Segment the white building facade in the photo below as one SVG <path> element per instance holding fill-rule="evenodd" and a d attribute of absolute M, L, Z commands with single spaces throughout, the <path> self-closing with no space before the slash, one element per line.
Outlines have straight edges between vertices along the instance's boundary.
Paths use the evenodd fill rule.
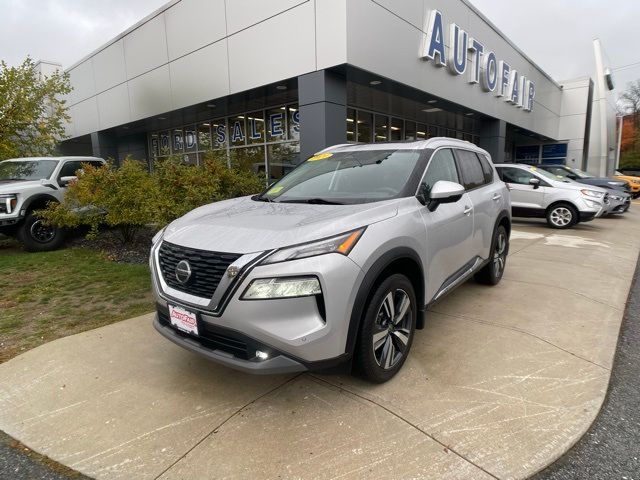
<path fill-rule="evenodd" d="M 201 162 L 208 155 L 215 155 L 235 165 L 267 173 L 270 179 L 277 179 L 303 159 L 329 145 L 348 142 L 398 141 L 449 135 L 486 147 L 496 161 L 565 163 L 597 173 L 610 173 L 614 166 L 608 151 L 615 146 L 615 118 L 600 114 L 609 97 L 602 59 L 594 77 L 559 83 L 545 73 L 466 0 L 176 0 L 172 1 L 68 69 L 74 90 L 68 97 L 71 119 L 61 151 L 67 154 L 92 154 L 119 161 L 128 156 L 150 162 L 168 155 L 179 155 L 192 164 Z"/>

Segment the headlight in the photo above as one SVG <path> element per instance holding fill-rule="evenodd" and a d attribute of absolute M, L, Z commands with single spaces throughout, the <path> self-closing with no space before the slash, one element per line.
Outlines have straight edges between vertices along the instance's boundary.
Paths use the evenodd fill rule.
<path fill-rule="evenodd" d="M 154 235 L 152 239 L 152 245 L 156 245 L 163 237 L 165 231 L 167 227 L 166 225 L 164 228 L 163 228 Z"/>
<path fill-rule="evenodd" d="M 319 281 L 316 277 L 299 277 L 295 278 L 269 278 L 253 280 L 241 297 L 242 300 L 256 300 L 299 297 L 311 296 L 321 294 L 321 289 Z"/>
<path fill-rule="evenodd" d="M 600 199 L 604 197 L 604 192 L 602 192 L 586 189 L 582 189 L 581 192 L 583 195 L 591 197 Z"/>
<path fill-rule="evenodd" d="M 619 196 L 611 195 L 608 197 L 610 198 L 617 201 L 623 201 L 623 198 Z"/>
<path fill-rule="evenodd" d="M 339 253 L 347 256 L 361 237 L 365 228 L 357 230 L 326 239 L 305 244 L 285 248 L 278 250 L 264 259 L 261 264 L 270 264 L 292 260 L 306 258 L 331 253 Z"/>
<path fill-rule="evenodd" d="M 17 194 L 4 194 L 0 196 L 0 213 L 4 213 L 11 214 L 15 209 L 17 205 Z"/>

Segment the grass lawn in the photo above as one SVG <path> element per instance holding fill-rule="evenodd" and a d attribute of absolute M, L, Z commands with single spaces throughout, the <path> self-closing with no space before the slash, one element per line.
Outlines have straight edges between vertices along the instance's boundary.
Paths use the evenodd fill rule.
<path fill-rule="evenodd" d="M 25 253 L 15 241 L 0 237 L 0 278 L 2 285 L 0 289 L 0 362 L 5 361 L 27 350 L 54 339 L 74 334 L 149 312 L 153 310 L 149 270 L 147 265 L 120 264 L 106 260 L 97 252 L 87 249 L 75 248 L 43 253 Z"/>

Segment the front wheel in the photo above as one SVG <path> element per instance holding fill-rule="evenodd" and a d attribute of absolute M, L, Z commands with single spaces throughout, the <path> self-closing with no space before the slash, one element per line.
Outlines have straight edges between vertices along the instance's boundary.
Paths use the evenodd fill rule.
<path fill-rule="evenodd" d="M 568 204 L 559 204 L 550 208 L 547 213 L 547 222 L 552 228 L 561 229 L 565 229 L 570 228 L 576 224 L 579 219 L 577 210 L 572 206 Z"/>
<path fill-rule="evenodd" d="M 359 335 L 355 356 L 356 367 L 365 378 L 373 382 L 382 383 L 391 379 L 402 367 L 409 353 L 413 339 L 418 311 L 414 289 L 412 284 L 408 278 L 400 274 L 392 274 L 377 287 L 366 308 Z"/>
<path fill-rule="evenodd" d="M 30 213 L 19 227 L 17 233 L 18 240 L 23 244 L 26 251 L 31 252 L 41 252 L 54 250 L 62 246 L 64 242 L 64 230 L 47 224 L 41 219 L 32 213 Z"/>

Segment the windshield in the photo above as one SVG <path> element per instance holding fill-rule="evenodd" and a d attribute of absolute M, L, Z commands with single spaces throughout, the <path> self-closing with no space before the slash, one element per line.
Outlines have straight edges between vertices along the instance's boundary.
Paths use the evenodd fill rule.
<path fill-rule="evenodd" d="M 624 176 L 624 174 L 619 171 L 616 170 L 614 173 L 614 175 L 619 176 Z"/>
<path fill-rule="evenodd" d="M 531 166 L 531 171 L 535 172 L 537 174 L 547 178 L 555 181 L 564 180 L 566 177 L 566 173 L 565 171 L 565 175 L 555 174 L 556 173 L 552 170 L 556 169 L 553 167 L 548 171 L 540 168 L 532 167 Z M 557 178 L 560 177 L 562 178 Z"/>
<path fill-rule="evenodd" d="M 595 178 L 593 175 L 589 174 L 586 172 L 579 169 L 574 168 L 570 168 L 571 171 L 579 177 L 582 178 Z"/>
<path fill-rule="evenodd" d="M 409 179 L 417 164 L 420 157 L 420 150 L 356 150 L 343 152 L 319 154 L 309 159 L 268 189 L 266 193 L 255 199 L 259 200 L 279 202 L 304 203 L 353 204 L 380 201 L 399 197 L 404 191 Z"/>
<path fill-rule="evenodd" d="M 5 180 L 32 180 L 49 179 L 55 168 L 58 162 L 55 160 L 27 160 L 23 161 L 8 161 L 0 162 L 0 181 Z"/>

